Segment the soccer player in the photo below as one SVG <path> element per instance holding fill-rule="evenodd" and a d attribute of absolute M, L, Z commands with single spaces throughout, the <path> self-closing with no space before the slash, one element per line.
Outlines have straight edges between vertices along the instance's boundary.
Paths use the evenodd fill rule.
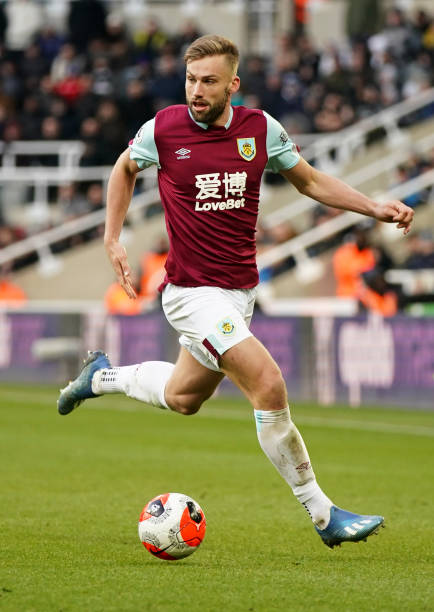
<path fill-rule="evenodd" d="M 128 148 L 119 157 L 112 171 L 108 187 L 105 247 L 119 282 L 132 300 L 136 298 L 126 251 L 119 241 L 120 232 L 127 212 L 138 172 L 154 163 L 158 168 L 159 185 L 170 245 L 162 291 L 162 304 L 166 318 L 180 335 L 181 347 L 177 363 L 147 362 L 113 369 L 103 351 L 90 352 L 81 372 L 60 394 L 58 408 L 60 414 L 68 414 L 85 399 L 108 393 L 122 393 L 151 405 L 189 415 L 196 413 L 226 375 L 238 386 L 253 406 L 259 442 L 263 450 L 308 512 L 323 542 L 331 548 L 345 541 L 359 541 L 377 531 L 384 519 L 380 516 L 354 514 L 337 507 L 318 486 L 303 439 L 291 418 L 285 385 L 280 369 L 267 350 L 249 331 L 258 280 L 255 239 L 261 176 L 266 168 L 280 173 L 302 193 L 327 205 L 364 214 L 386 222 L 393 222 L 407 234 L 414 212 L 399 201 L 377 203 L 336 179 L 316 170 L 300 157 L 296 147 L 280 124 L 264 111 L 231 106 L 231 96 L 239 89 L 240 80 L 237 74 L 239 55 L 235 45 L 223 37 L 212 35 L 195 40 L 185 52 L 187 105 L 168 106 L 143 125 Z"/>

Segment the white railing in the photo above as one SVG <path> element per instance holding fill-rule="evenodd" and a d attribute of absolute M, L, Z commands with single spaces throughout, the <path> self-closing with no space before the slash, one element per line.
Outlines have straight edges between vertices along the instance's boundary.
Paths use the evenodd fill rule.
<path fill-rule="evenodd" d="M 292 255 L 298 261 L 304 261 L 308 259 L 306 251 L 311 246 L 334 235 L 340 231 L 348 228 L 360 221 L 364 217 L 357 213 L 347 211 L 318 226 L 307 231 L 302 234 L 279 245 L 271 248 L 258 256 L 258 268 L 261 270 L 279 262 Z M 384 192 L 377 197 L 376 200 L 393 199 L 402 199 L 424 189 L 434 186 L 434 168 L 411 180 Z"/>
<path fill-rule="evenodd" d="M 390 269 L 385 273 L 385 277 L 388 282 L 401 285 L 404 293 L 408 295 L 412 295 L 420 293 L 434 293 L 434 270 L 431 268 L 421 268 L 419 269 Z"/>
<path fill-rule="evenodd" d="M 0 250 L 0 265 L 27 255 L 34 252 L 38 255 L 41 267 L 49 273 L 50 270 L 56 271 L 58 266 L 54 265 L 55 256 L 52 253 L 50 247 L 57 242 L 93 228 L 103 223 L 105 219 L 105 210 L 99 210 L 74 220 L 72 220 L 52 229 L 44 231 L 12 244 Z M 133 219 L 138 211 L 143 210 L 155 203 L 159 202 L 159 194 L 158 189 L 154 189 L 133 197 L 127 216 Z"/>
<path fill-rule="evenodd" d="M 329 169 L 331 165 L 339 169 L 351 160 L 355 154 L 366 147 L 366 137 L 376 129 L 385 129 L 387 138 L 393 143 L 402 142 L 404 138 L 403 132 L 398 124 L 401 119 L 434 103 L 434 86 L 421 93 L 409 99 L 389 107 L 342 130 L 323 137 L 303 150 L 303 157 L 310 161 L 314 161 L 318 167 L 323 167 Z"/>
<path fill-rule="evenodd" d="M 44 213 L 48 218 L 50 209 L 49 196 L 49 186 L 58 186 L 70 183 L 75 183 L 95 181 L 101 183 L 104 193 L 106 193 L 108 182 L 113 166 L 103 166 L 81 167 L 75 165 L 67 164 L 66 166 L 52 167 L 39 167 L 35 166 L 25 167 L 0 167 L 0 184 L 25 184 L 33 186 L 33 199 L 25 204 L 29 212 L 33 207 L 37 208 L 38 214 Z M 153 189 L 156 183 L 156 174 L 151 168 L 138 174 L 136 180 L 137 184 L 141 184 L 142 189 Z"/>
<path fill-rule="evenodd" d="M 50 185 L 57 185 L 69 182 L 101 180 L 103 182 L 108 179 L 113 166 L 103 166 L 81 167 L 76 166 L 40 167 L 31 166 L 29 167 L 0 168 L 0 181 L 3 183 L 13 183 L 18 182 L 30 184 L 43 183 Z"/>
<path fill-rule="evenodd" d="M 410 153 L 414 152 L 421 154 L 430 150 L 434 145 L 434 132 L 419 140 L 415 147 L 403 148 L 391 153 L 380 160 L 376 160 L 360 169 L 344 177 L 346 183 L 356 188 L 361 186 L 367 182 L 395 169 L 400 164 L 408 160 Z M 304 197 L 300 197 L 265 216 L 261 220 L 262 226 L 266 229 L 270 228 L 282 222 L 291 220 L 301 214 L 313 209 L 318 205 L 317 201 Z"/>
<path fill-rule="evenodd" d="M 0 184 L 17 184 L 33 186 L 33 200 L 25 203 L 29 212 L 34 208 L 36 216 L 46 218 L 50 217 L 49 188 L 69 183 L 96 181 L 101 182 L 104 192 L 106 192 L 109 178 L 113 165 L 80 167 L 80 161 L 85 149 L 85 144 L 81 141 L 51 141 L 17 141 L 10 143 L 0 142 L 0 155 L 1 159 L 0 172 Z M 154 188 L 156 183 L 156 172 L 148 169 L 137 175 L 137 181 L 141 186 L 142 190 Z M 50 166 L 36 163 L 34 159 L 45 156 L 57 156 L 57 163 Z M 24 167 L 17 166 L 18 158 L 27 158 L 28 165 Z"/>
<path fill-rule="evenodd" d="M 17 166 L 17 156 L 34 156 L 57 155 L 59 159 L 58 165 L 66 167 L 77 167 L 85 149 L 85 144 L 81 141 L 51 140 L 53 141 L 16 141 L 9 143 L 0 140 L 0 154 L 2 157 L 2 166 L 5 168 L 12 168 Z"/>
<path fill-rule="evenodd" d="M 398 124 L 401 119 L 434 103 L 434 87 L 433 87 L 409 99 L 393 105 L 369 117 L 360 120 L 346 128 L 332 133 L 310 133 L 293 135 L 293 139 L 301 148 L 303 157 L 307 160 L 313 162 L 319 167 L 340 171 L 343 165 L 366 148 L 366 138 L 373 131 L 380 128 L 385 130 L 387 138 L 393 142 L 402 142 L 405 138 L 405 132 Z"/>

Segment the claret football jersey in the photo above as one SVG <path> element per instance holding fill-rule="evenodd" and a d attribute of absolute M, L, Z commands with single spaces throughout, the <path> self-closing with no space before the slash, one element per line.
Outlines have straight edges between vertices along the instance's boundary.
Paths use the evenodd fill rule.
<path fill-rule="evenodd" d="M 215 286 L 231 289 L 252 288 L 258 283 L 255 236 L 261 178 L 265 167 L 275 172 L 295 166 L 299 160 L 297 148 L 277 121 L 263 111 L 240 106 L 231 108 L 229 120 L 225 126 L 206 125 L 195 121 L 186 105 L 174 105 L 158 112 L 154 118 L 143 125 L 130 144 L 130 156 L 142 169 L 153 164 L 158 165 L 158 183 L 170 244 L 169 254 L 166 263 L 166 278 L 164 283 L 190 287 L 203 286 Z"/>

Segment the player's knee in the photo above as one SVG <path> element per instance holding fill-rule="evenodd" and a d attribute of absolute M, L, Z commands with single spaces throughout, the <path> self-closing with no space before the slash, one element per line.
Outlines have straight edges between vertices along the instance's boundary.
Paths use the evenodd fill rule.
<path fill-rule="evenodd" d="M 200 410 L 201 404 L 197 404 L 190 403 L 186 404 L 180 405 L 178 412 L 181 414 L 186 415 L 191 415 L 195 414 Z"/>
<path fill-rule="evenodd" d="M 287 400 L 285 383 L 283 377 L 279 368 L 275 367 L 265 370 L 260 378 L 257 390 L 257 395 L 262 404 L 265 403 L 273 407 L 278 406 L 281 404 L 286 405 Z"/>
<path fill-rule="evenodd" d="M 170 398 L 166 398 L 168 404 L 172 410 L 179 413 L 183 415 L 192 415 L 197 413 L 200 409 L 202 404 L 202 400 L 195 396 L 184 395 L 180 396 L 174 396 Z"/>

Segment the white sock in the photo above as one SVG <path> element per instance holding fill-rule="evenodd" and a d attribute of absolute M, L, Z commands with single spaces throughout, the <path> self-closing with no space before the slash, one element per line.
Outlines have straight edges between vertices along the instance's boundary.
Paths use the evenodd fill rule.
<path fill-rule="evenodd" d="M 169 408 L 166 402 L 164 393 L 166 385 L 175 367 L 172 363 L 156 361 L 151 361 L 129 366 L 98 370 L 94 375 L 92 381 L 92 392 L 99 395 L 107 393 L 124 393 L 130 397 L 161 408 Z"/>
<path fill-rule="evenodd" d="M 317 483 L 304 442 L 298 430 L 291 419 L 289 407 L 280 410 L 270 411 L 254 410 L 259 443 L 264 452 L 291 488 L 295 496 L 306 509 L 315 525 L 320 529 L 325 529 L 330 519 L 330 510 L 332 503 L 329 498 L 325 495 Z"/>

